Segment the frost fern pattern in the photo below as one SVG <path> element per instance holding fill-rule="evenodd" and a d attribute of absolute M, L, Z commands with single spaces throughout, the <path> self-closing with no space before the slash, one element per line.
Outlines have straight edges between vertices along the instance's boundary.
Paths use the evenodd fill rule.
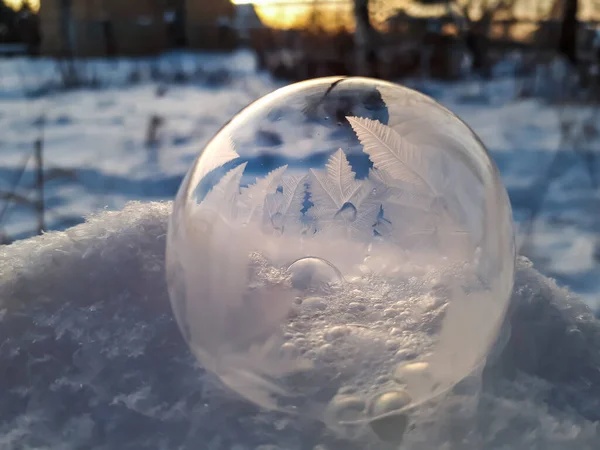
<path fill-rule="evenodd" d="M 468 240 L 469 235 L 459 218 L 454 217 L 444 193 L 449 189 L 447 158 L 439 149 L 415 145 L 392 128 L 376 120 L 356 117 L 346 117 L 373 166 L 366 177 L 358 180 L 343 150 L 339 149 L 330 156 L 324 170 L 311 169 L 306 175 L 290 174 L 287 165 L 277 168 L 247 187 L 241 187 L 240 183 L 247 163 L 242 163 L 226 173 L 201 202 L 202 208 L 220 214 L 229 223 L 258 224 L 267 234 L 300 233 L 308 236 L 319 233 L 340 233 L 353 239 L 366 240 L 378 235 L 383 235 L 404 246 L 435 242 L 439 244 L 445 236 L 462 237 Z M 211 171 L 239 157 L 230 140 L 223 155 Z"/>

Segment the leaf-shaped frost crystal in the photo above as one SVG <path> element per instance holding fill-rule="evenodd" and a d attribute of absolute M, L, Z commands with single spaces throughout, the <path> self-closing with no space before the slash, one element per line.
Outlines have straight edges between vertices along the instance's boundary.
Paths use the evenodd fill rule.
<path fill-rule="evenodd" d="M 263 216 L 265 203 L 268 196 L 274 193 L 278 187 L 282 176 L 287 168 L 287 164 L 272 171 L 264 177 L 256 180 L 254 184 L 241 190 L 240 203 L 240 214 L 241 220 L 245 223 L 261 220 Z"/>
<path fill-rule="evenodd" d="M 326 166 L 327 172 L 326 176 L 319 172 L 312 170 L 311 171 L 316 178 L 320 185 L 327 193 L 334 202 L 340 207 L 345 203 L 350 202 L 356 195 L 361 188 L 361 182 L 355 179 L 355 174 L 352 170 L 350 165 L 343 151 L 340 149 L 330 157 Z"/>
<path fill-rule="evenodd" d="M 512 285 L 514 254 L 510 209 L 506 193 L 484 148 L 467 126 L 433 100 L 398 85 L 362 78 L 325 78 L 288 86 L 254 103 L 229 122 L 205 148 L 186 179 L 174 205 L 167 242 L 167 267 L 170 298 L 179 326 L 203 368 L 212 372 L 230 389 L 258 405 L 322 420 L 333 431 L 356 437 L 359 447 L 378 448 L 383 444 L 368 440 L 387 435 L 383 427 L 373 434 L 366 425 L 388 423 L 389 413 L 402 414 L 403 427 L 416 406 L 449 389 L 464 377 L 477 372 L 504 318 Z"/>
<path fill-rule="evenodd" d="M 364 202 L 367 198 L 372 187 L 368 181 L 357 180 L 355 175 L 343 151 L 340 149 L 329 158 L 325 171 L 311 169 L 310 193 L 313 206 L 309 211 L 310 216 L 316 220 L 318 229 L 324 229 L 337 225 L 347 226 L 355 231 L 369 233 L 369 229 L 373 227 L 380 204 L 364 204 L 365 208 L 362 208 Z"/>
<path fill-rule="evenodd" d="M 190 172 L 190 178 L 189 185 L 194 189 L 204 177 L 212 171 L 221 167 L 229 162 L 239 158 L 239 154 L 236 152 L 234 144 L 231 137 L 225 135 L 221 137 L 214 144 L 219 146 L 219 151 L 213 156 L 209 158 L 198 167 L 202 167 L 197 171 Z"/>
<path fill-rule="evenodd" d="M 240 189 L 240 182 L 247 163 L 242 163 L 225 174 L 218 182 L 208 193 L 201 204 L 203 209 L 212 211 L 221 214 L 224 219 L 232 219 L 236 217 L 238 210 L 238 205 Z"/>
<path fill-rule="evenodd" d="M 387 174 L 395 180 L 407 183 L 416 189 L 435 195 L 439 194 L 433 182 L 434 158 L 404 139 L 391 128 L 375 120 L 353 117 L 347 117 L 348 120 L 363 146 L 364 151 L 368 154 L 375 168 Z"/>
<path fill-rule="evenodd" d="M 306 195 L 306 181 L 308 177 L 305 175 L 301 176 L 287 175 L 282 178 L 281 185 L 282 189 L 281 192 L 276 192 L 267 196 L 265 206 L 265 212 L 264 221 L 267 228 L 271 227 L 279 232 L 283 232 L 286 227 L 288 230 L 293 229 L 297 231 L 300 229 L 302 218 L 302 210 Z"/>
<path fill-rule="evenodd" d="M 434 200 L 433 196 L 426 192 L 416 189 L 408 183 L 404 183 L 395 179 L 386 172 L 375 169 L 371 169 L 369 175 L 369 179 L 380 192 L 385 192 L 385 198 L 386 204 L 398 205 L 423 211 L 429 211 L 431 205 Z"/>

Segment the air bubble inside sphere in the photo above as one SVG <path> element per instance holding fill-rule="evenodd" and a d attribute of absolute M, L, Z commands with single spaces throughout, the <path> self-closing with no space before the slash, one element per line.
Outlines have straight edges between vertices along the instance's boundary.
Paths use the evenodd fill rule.
<path fill-rule="evenodd" d="M 399 85 L 367 78 L 323 78 L 291 85 L 265 96 L 235 116 L 206 146 L 187 175 L 176 198 L 168 232 L 167 269 L 170 296 L 177 321 L 197 360 L 232 390 L 260 406 L 317 418 L 340 431 L 365 422 L 381 429 L 382 435 L 405 426 L 407 414 L 420 404 L 441 395 L 482 366 L 504 319 L 512 289 L 515 255 L 511 208 L 496 168 L 479 139 L 461 120 L 430 98 Z"/>

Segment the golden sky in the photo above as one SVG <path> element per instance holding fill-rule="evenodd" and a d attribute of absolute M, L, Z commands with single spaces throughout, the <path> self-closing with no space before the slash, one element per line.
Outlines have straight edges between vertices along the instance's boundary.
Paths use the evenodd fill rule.
<path fill-rule="evenodd" d="M 19 9 L 21 5 L 23 2 L 23 0 L 4 0 L 4 4 L 5 3 L 15 9 Z M 35 11 L 39 10 L 40 0 L 30 0 L 29 3 Z"/>
<path fill-rule="evenodd" d="M 338 28 L 352 29 L 354 27 L 353 0 L 231 0 L 235 4 L 244 4 L 253 3 L 258 16 L 265 25 L 275 28 L 304 28 L 310 23 L 319 25 L 323 28 L 330 30 Z M 371 0 L 370 8 L 375 24 L 382 23 L 398 9 L 403 9 L 414 16 L 432 16 L 444 14 L 447 8 L 441 4 L 424 6 L 410 0 Z M 516 0 L 515 7 L 515 16 L 520 19 L 536 19 L 549 13 L 554 0 Z M 480 10 L 488 3 L 493 3 L 499 0 L 456 0 L 459 5 L 468 1 L 473 7 L 475 11 Z M 582 5 L 596 1 L 600 3 L 600 0 L 582 0 Z"/>
<path fill-rule="evenodd" d="M 230 0 L 235 4 L 244 4 L 253 3 L 258 15 L 265 25 L 275 28 L 303 28 L 310 23 L 316 23 L 326 29 L 339 28 L 353 28 L 352 5 L 352 0 Z M 444 7 L 439 5 L 424 7 L 410 0 L 371 0 L 371 8 L 375 21 L 384 20 L 395 10 L 402 8 L 414 16 L 429 16 L 444 13 Z M 515 18 L 523 20 L 543 19 L 549 14 L 556 0 L 516 0 L 514 8 Z M 600 0 L 580 0 L 580 20 L 600 20 Z M 458 4 L 469 2 L 475 10 L 483 8 L 487 4 L 492 4 L 499 0 L 457 0 Z"/>
<path fill-rule="evenodd" d="M 243 4 L 252 3 L 256 5 L 257 14 L 266 25 L 278 28 L 297 28 L 301 27 L 310 21 L 328 28 L 335 28 L 352 26 L 352 0 L 230 0 L 235 4 Z M 549 12 L 555 0 L 516 0 L 515 12 L 519 19 L 534 19 Z M 600 0 L 580 0 L 580 16 L 582 20 L 600 20 Z M 411 0 L 371 0 L 378 12 L 378 18 L 383 18 L 388 11 L 412 4 Z M 3 0 L 9 5 L 16 9 L 20 7 L 24 0 Z M 492 2 L 496 0 L 468 0 L 473 4 L 482 4 Z M 41 0 L 30 0 L 30 4 L 37 10 Z M 419 10 L 410 12 L 419 15 Z M 460 3 L 467 0 L 456 0 Z M 415 9 L 414 5 L 409 9 Z"/>

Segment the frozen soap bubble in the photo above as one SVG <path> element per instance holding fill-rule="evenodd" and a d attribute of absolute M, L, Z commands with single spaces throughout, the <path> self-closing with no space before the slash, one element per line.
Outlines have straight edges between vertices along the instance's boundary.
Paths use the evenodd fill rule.
<path fill-rule="evenodd" d="M 174 314 L 197 360 L 232 390 L 264 407 L 320 418 L 332 428 L 344 431 L 367 423 L 385 440 L 399 439 L 413 408 L 447 391 L 482 366 L 504 319 L 512 287 L 515 256 L 511 209 L 497 170 L 479 139 L 461 120 L 430 98 L 399 85 L 367 78 L 324 78 L 291 85 L 271 93 L 240 112 L 208 143 L 187 175 L 177 195 L 168 231 L 167 273 Z"/>

